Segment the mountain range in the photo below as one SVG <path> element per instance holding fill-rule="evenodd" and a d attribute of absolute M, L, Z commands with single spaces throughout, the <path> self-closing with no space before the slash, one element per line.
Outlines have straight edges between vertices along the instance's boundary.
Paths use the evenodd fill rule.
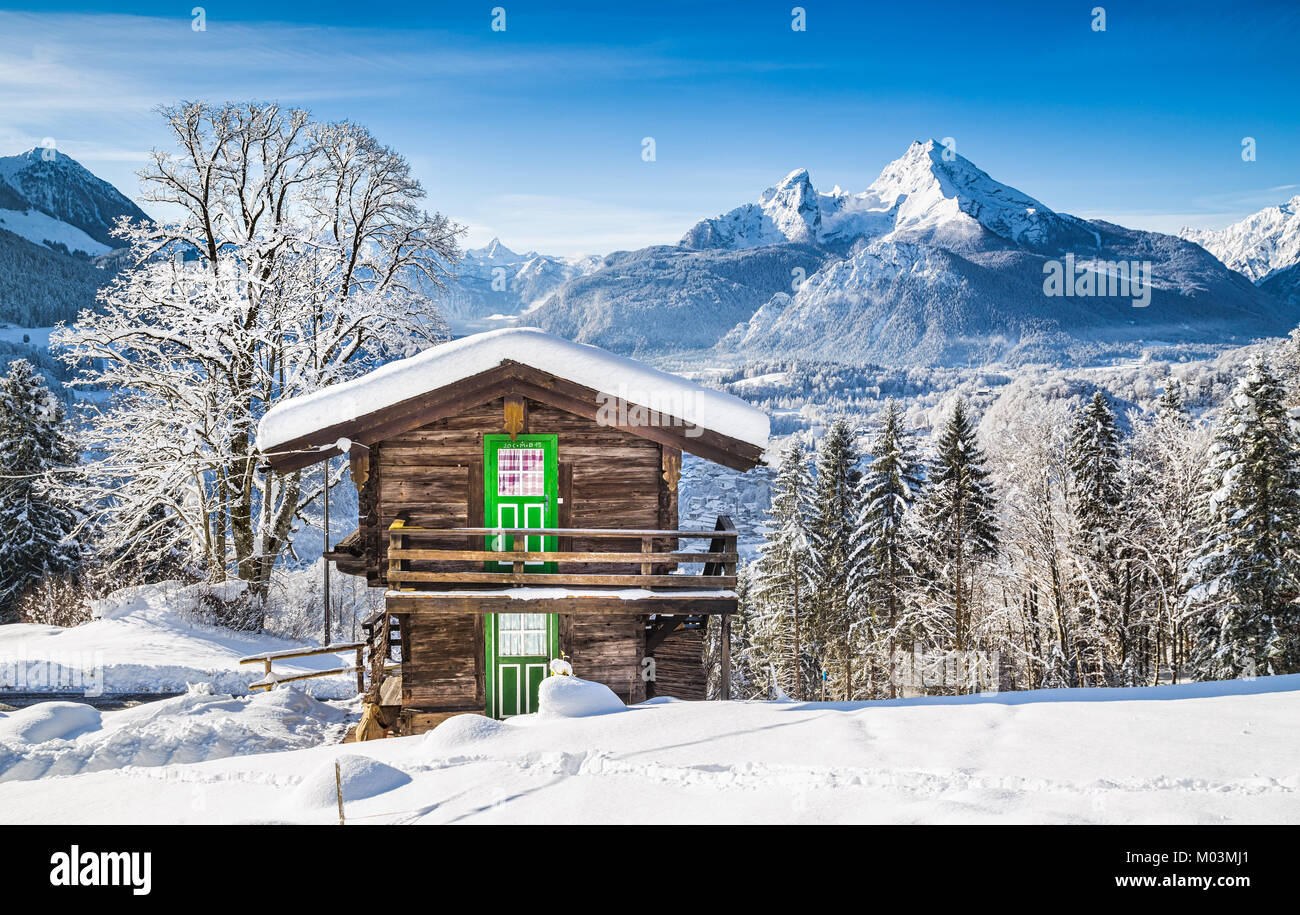
<path fill-rule="evenodd" d="M 566 281 L 526 320 L 575 339 L 633 353 L 704 347 L 745 356 L 801 356 L 892 364 L 1087 361 L 1152 345 L 1244 343 L 1257 337 L 1283 334 L 1296 324 L 1300 309 L 1260 287 L 1191 240 L 1063 214 L 988 175 L 966 159 L 933 140 L 914 143 L 862 193 L 818 193 L 807 170 L 795 170 L 753 202 L 695 224 L 677 244 L 609 255 L 597 271 Z M 1149 295 L 1136 296 L 1118 280 L 1132 265 L 1149 273 Z M 1050 295 L 1044 277 L 1071 264 L 1081 282 Z"/>
<path fill-rule="evenodd" d="M 934 140 L 914 143 L 862 192 L 818 192 L 807 169 L 794 170 L 752 202 L 693 225 L 678 243 L 576 259 L 511 250 L 499 240 L 466 252 L 439 305 L 456 333 L 526 322 L 573 339 L 640 356 L 705 351 L 724 357 L 798 357 L 898 365 L 1092 361 L 1165 344 L 1233 345 L 1288 332 L 1300 319 L 1300 196 L 1219 231 L 1185 230 L 1177 237 L 1064 214 L 990 175 Z M 110 230 L 118 217 L 148 218 L 125 196 L 62 153 L 39 149 L 0 160 L 0 321 L 35 327 L 73 318 L 113 274 L 122 252 Z M 1052 286 L 1047 279 L 1069 270 L 1068 283 Z"/>
<path fill-rule="evenodd" d="M 53 149 L 36 148 L 20 155 L 0 158 L 0 321 L 27 327 L 39 327 L 74 318 L 79 310 L 93 304 L 96 291 L 115 274 L 121 260 L 122 241 L 111 234 L 118 217 L 145 220 L 147 215 L 109 183 L 98 178 L 72 158 Z"/>
<path fill-rule="evenodd" d="M 1185 228 L 1180 231 L 1180 237 L 1200 244 L 1226 265 L 1242 273 L 1260 286 L 1271 277 L 1300 262 L 1300 194 L 1284 203 L 1266 208 L 1221 230 L 1200 230 Z"/>
<path fill-rule="evenodd" d="M 520 254 L 509 249 L 494 237 L 489 244 L 481 248 L 466 250 L 454 269 L 457 276 L 439 300 L 439 308 L 455 333 L 470 333 L 495 327 L 541 304 L 564 282 L 597 269 L 602 261 L 599 257 L 564 258 L 539 254 L 533 251 Z"/>

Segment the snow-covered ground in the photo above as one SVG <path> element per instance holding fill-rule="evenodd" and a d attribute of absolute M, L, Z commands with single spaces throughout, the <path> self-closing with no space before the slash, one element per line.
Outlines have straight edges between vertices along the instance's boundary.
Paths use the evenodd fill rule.
<path fill-rule="evenodd" d="M 310 747 L 340 742 L 357 702 L 325 704 L 297 690 L 281 689 L 248 697 L 217 695 L 204 685 L 182 695 L 118 711 L 102 712 L 84 703 L 60 701 L 41 702 L 0 716 L 0 782 L 40 779 L 126 767 L 161 767 L 227 757 Z"/>
<path fill-rule="evenodd" d="M 40 245 L 50 242 L 65 244 L 69 250 L 80 251 L 92 256 L 102 255 L 112 250 L 109 246 L 90 237 L 84 230 L 50 216 L 36 209 L 23 210 L 0 209 L 0 227 L 21 236 L 34 243 Z"/>
<path fill-rule="evenodd" d="M 7 326 L 0 326 L 0 341 L 15 343 L 24 343 L 40 349 L 47 349 L 49 345 L 49 339 L 54 327 L 44 327 L 30 328 Z"/>
<path fill-rule="evenodd" d="M 239 665 L 241 656 L 305 647 L 300 643 L 264 634 L 239 632 L 203 624 L 200 598 L 205 589 L 237 586 L 162 584 L 123 589 L 98 602 L 92 610 L 98 619 L 71 629 L 32 624 L 0 625 L 0 702 L 6 691 L 25 693 L 83 693 L 91 696 L 148 693 L 185 693 L 189 684 L 207 684 L 219 693 L 242 695 L 263 673 L 258 665 Z M 344 667 L 355 663 L 355 652 L 276 661 L 274 671 L 281 675 Z M 337 676 L 301 681 L 303 690 L 319 698 L 346 698 L 356 694 L 355 677 Z"/>
<path fill-rule="evenodd" d="M 352 823 L 567 822 L 599 823 L 726 822 L 839 822 L 1300 823 L 1300 676 L 1140 689 L 1050 691 L 867 703 L 680 702 L 660 699 L 622 710 L 594 687 L 586 702 L 579 681 L 549 687 L 541 702 L 552 712 L 498 722 L 478 716 L 459 716 L 424 736 L 345 745 L 332 744 L 189 763 L 177 749 L 163 749 L 155 760 L 123 754 L 128 766 L 91 772 L 78 745 L 97 746 L 144 731 L 144 723 L 172 735 L 189 716 L 223 730 L 276 728 L 274 702 L 283 702 L 301 726 L 276 730 L 283 746 L 313 740 L 335 723 L 290 689 L 238 705 L 221 697 L 186 697 L 171 711 L 108 713 L 101 725 L 69 717 L 70 747 L 48 739 L 65 725 L 9 721 L 10 733 L 28 733 L 27 754 L 67 755 L 69 776 L 0 783 L 0 820 L 7 822 L 333 822 L 338 817 L 333 786 L 335 761 L 342 771 L 346 817 Z"/>

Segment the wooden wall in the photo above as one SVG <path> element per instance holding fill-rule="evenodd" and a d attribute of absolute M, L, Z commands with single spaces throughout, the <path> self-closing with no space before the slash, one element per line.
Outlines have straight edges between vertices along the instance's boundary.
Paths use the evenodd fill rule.
<path fill-rule="evenodd" d="M 403 627 L 402 702 L 404 708 L 413 707 L 428 711 L 470 711 L 483 713 L 485 706 L 483 616 L 410 617 Z"/>
<path fill-rule="evenodd" d="M 387 565 L 387 527 L 402 513 L 411 526 L 430 527 L 482 526 L 482 488 L 483 434 L 503 432 L 504 401 L 499 399 L 466 412 L 387 439 L 371 448 L 369 498 L 363 492 L 361 525 L 371 525 L 376 535 L 368 539 L 368 569 L 374 569 L 373 584 L 379 584 Z M 677 494 L 663 479 L 664 448 L 659 444 L 529 400 L 524 433 L 557 434 L 563 504 L 559 509 L 559 527 L 653 529 L 677 527 Z M 559 546 L 573 549 L 638 550 L 639 541 L 577 539 Z M 589 565 L 559 571 L 631 572 L 637 567 Z M 421 541 L 420 546 L 466 548 L 464 537 Z M 437 568 L 451 571 L 458 567 L 444 563 Z"/>
<path fill-rule="evenodd" d="M 685 700 L 705 701 L 707 686 L 704 665 L 704 629 L 677 630 L 654 648 L 653 655 L 655 662 L 655 680 L 649 684 L 649 695 L 654 696 L 669 696 Z"/>
<path fill-rule="evenodd" d="M 400 514 L 411 527 L 474 527 L 483 526 L 483 434 L 504 432 L 503 398 L 459 414 L 392 437 L 374 445 L 369 452 L 368 477 L 359 499 L 368 578 L 372 585 L 383 586 L 387 567 L 388 527 Z M 587 528 L 672 529 L 678 525 L 677 489 L 664 481 L 665 461 L 680 460 L 680 453 L 651 441 L 530 400 L 526 405 L 525 434 L 557 434 L 562 504 L 559 511 L 559 527 Z M 485 712 L 483 617 L 411 617 L 403 631 L 407 642 L 402 681 L 404 716 L 413 731 L 428 729 L 455 712 Z M 561 615 L 560 644 L 579 677 L 606 684 L 625 702 L 641 702 L 648 696 L 641 665 L 645 647 L 644 615 Z M 640 550 L 640 540 L 619 541 L 576 538 L 560 544 L 561 550 Z M 560 565 L 560 571 L 632 573 L 640 569 L 636 565 Z M 422 539 L 418 545 L 450 548 L 481 547 L 462 538 Z M 684 686 L 670 693 L 687 699 Z M 481 564 L 465 563 L 462 568 L 480 570 Z M 676 543 L 661 542 L 659 548 L 676 548 Z M 452 564 L 439 564 L 439 570 L 456 569 Z M 670 661 L 667 665 L 671 677 L 677 667 Z"/>

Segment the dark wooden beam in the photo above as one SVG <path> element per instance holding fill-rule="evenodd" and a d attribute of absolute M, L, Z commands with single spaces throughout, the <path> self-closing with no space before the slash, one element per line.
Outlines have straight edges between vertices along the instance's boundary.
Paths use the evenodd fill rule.
<path fill-rule="evenodd" d="M 546 598 L 519 598 L 487 593 L 481 595 L 425 593 L 391 593 L 386 596 L 386 608 L 389 613 L 421 615 L 476 614 L 509 612 L 598 614 L 605 615 L 635 615 L 653 613 L 692 615 L 730 614 L 736 612 L 736 599 L 724 597 L 685 597 L 671 593 L 626 600 L 613 596 L 577 596 Z"/>
<path fill-rule="evenodd" d="M 731 612 L 726 612 L 721 615 L 720 626 L 720 659 L 721 663 L 720 680 L 720 698 L 725 701 L 731 699 Z"/>
<path fill-rule="evenodd" d="M 674 632 L 683 627 L 684 619 L 677 617 L 657 618 L 647 629 L 645 650 L 648 655 L 660 644 Z"/>

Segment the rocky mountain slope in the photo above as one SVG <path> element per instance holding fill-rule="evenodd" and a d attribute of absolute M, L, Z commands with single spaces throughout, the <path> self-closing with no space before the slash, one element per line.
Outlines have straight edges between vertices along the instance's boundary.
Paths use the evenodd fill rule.
<path fill-rule="evenodd" d="M 795 355 L 896 364 L 962 364 L 993 361 L 1085 361 L 1150 345 L 1192 343 L 1229 345 L 1287 332 L 1297 321 L 1297 309 L 1228 268 L 1199 245 L 1175 237 L 1057 213 L 1034 198 L 990 176 L 934 140 L 914 144 L 864 191 L 818 193 L 806 170 L 796 170 L 753 202 L 694 225 L 677 245 L 611 255 L 596 272 L 567 282 L 530 315 L 530 322 L 583 341 L 634 353 L 706 346 L 741 355 Z M 1047 280 L 1069 271 L 1069 281 L 1049 287 Z"/>
<path fill-rule="evenodd" d="M 113 276 L 120 261 L 122 242 L 110 233 L 120 216 L 142 221 L 149 217 L 114 187 L 94 175 L 69 156 L 38 147 L 20 155 L 0 158 L 0 321 L 27 327 L 45 326 L 74 318 L 79 310 L 93 305 L 96 291 Z"/>
<path fill-rule="evenodd" d="M 1260 283 L 1274 272 L 1288 268 L 1300 262 L 1300 194 L 1284 203 L 1266 208 L 1221 230 L 1200 230 L 1185 228 L 1179 232 L 1180 237 L 1197 243 L 1213 254 L 1227 266 L 1244 274 L 1254 282 Z"/>

